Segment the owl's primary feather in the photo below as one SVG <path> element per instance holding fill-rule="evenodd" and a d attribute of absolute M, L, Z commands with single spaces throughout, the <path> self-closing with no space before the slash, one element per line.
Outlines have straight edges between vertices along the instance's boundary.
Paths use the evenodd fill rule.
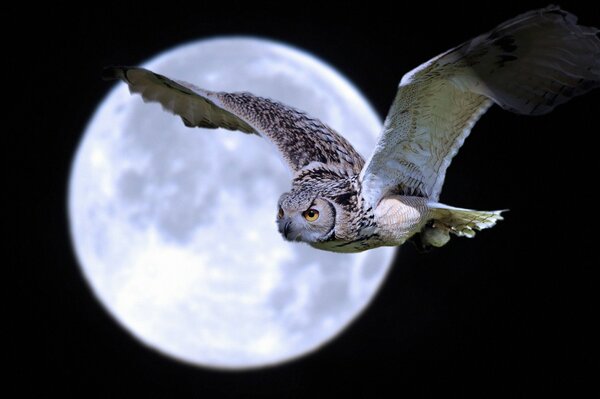
<path fill-rule="evenodd" d="M 502 218 L 499 211 L 477 211 L 452 207 L 437 203 L 448 166 L 481 115 L 494 103 L 512 112 L 535 115 L 549 112 L 555 107 L 600 85 L 600 42 L 597 29 L 578 25 L 575 16 L 554 6 L 527 12 L 500 25 L 496 28 L 434 58 L 404 76 L 385 122 L 383 132 L 367 164 L 349 142 L 326 125 L 302 112 L 272 100 L 245 93 L 211 92 L 137 67 L 115 67 L 106 69 L 106 77 L 125 80 L 133 93 L 140 93 L 145 101 L 159 102 L 164 108 L 181 117 L 186 126 L 230 129 L 260 135 L 273 144 L 294 173 L 291 191 L 280 196 L 277 222 L 280 232 L 288 240 L 306 242 L 317 248 L 339 252 L 356 252 L 384 245 L 400 245 L 416 233 L 421 233 L 422 241 L 428 245 L 441 246 L 448 242 L 450 234 L 471 237 L 479 230 L 490 227 Z"/>
<path fill-rule="evenodd" d="M 500 25 L 496 28 L 436 57 L 405 75 L 384 124 L 384 131 L 370 159 L 362 172 L 363 192 L 373 206 L 389 192 L 426 197 L 434 201 L 438 200 L 448 166 L 469 134 L 473 126 L 494 102 L 507 110 L 523 114 L 544 114 L 573 97 L 585 93 L 600 84 L 600 42 L 597 29 L 577 25 L 575 16 L 554 6 L 540 10 L 530 11 Z"/>

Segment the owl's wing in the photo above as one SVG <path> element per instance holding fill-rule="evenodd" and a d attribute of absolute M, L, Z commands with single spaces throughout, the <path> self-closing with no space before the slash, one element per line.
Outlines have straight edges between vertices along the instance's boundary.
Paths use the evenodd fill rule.
<path fill-rule="evenodd" d="M 448 166 L 469 134 L 472 127 L 485 111 L 495 102 L 505 109 L 522 114 L 544 114 L 561 104 L 598 86 L 600 82 L 600 42 L 597 29 L 577 25 L 575 16 L 554 6 L 540 10 L 530 11 L 504 23 L 494 29 L 434 58 L 405 75 L 402 79 L 395 99 L 384 123 L 383 132 L 373 153 L 361 173 L 364 197 L 374 208 L 382 197 L 390 193 L 420 196 L 438 201 Z"/>
<path fill-rule="evenodd" d="M 127 83 L 132 93 L 139 93 L 145 102 L 158 102 L 167 110 L 181 117 L 184 124 L 189 127 L 220 128 L 239 131 L 264 137 L 274 145 L 290 168 L 295 172 L 313 162 L 328 164 L 336 164 L 357 174 L 363 167 L 364 161 L 347 140 L 323 123 L 291 107 L 266 98 L 262 98 L 249 93 L 237 93 L 211 92 L 182 81 L 176 81 L 148 70 L 136 67 L 109 67 L 104 70 L 104 78 L 108 80 L 120 79 Z"/>

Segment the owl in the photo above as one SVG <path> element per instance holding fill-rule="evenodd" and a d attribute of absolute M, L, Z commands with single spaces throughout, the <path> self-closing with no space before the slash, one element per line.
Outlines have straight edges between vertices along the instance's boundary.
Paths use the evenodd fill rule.
<path fill-rule="evenodd" d="M 554 6 L 527 12 L 428 61 L 403 76 L 377 143 L 369 159 L 365 161 L 344 137 L 323 123 L 300 111 L 276 101 L 246 93 L 213 92 L 138 67 L 110 67 L 105 69 L 105 79 L 122 79 L 133 93 L 140 93 L 145 101 L 156 102 L 179 117 L 187 127 L 222 128 L 260 136 L 272 143 L 293 174 L 291 189 L 279 198 L 276 219 L 277 228 L 285 240 L 304 242 L 318 249 L 339 252 L 358 252 L 382 246 L 400 246 L 412 237 L 419 237 L 423 245 L 438 247 L 445 245 L 452 235 L 473 237 L 477 231 L 494 226 L 502 218 L 501 211 L 481 211 L 454 207 L 438 202 L 447 169 L 475 123 L 494 102 L 504 109 L 520 114 L 535 115 L 548 113 L 557 106 L 600 85 L 600 42 L 597 29 L 578 25 L 575 16 Z"/>

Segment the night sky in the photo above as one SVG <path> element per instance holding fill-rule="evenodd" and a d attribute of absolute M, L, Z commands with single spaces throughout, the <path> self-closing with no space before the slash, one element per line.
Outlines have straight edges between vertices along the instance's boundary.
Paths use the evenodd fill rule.
<path fill-rule="evenodd" d="M 16 177 L 13 189 L 33 223 L 16 223 L 12 265 L 25 275 L 17 283 L 27 324 L 15 323 L 20 338 L 14 346 L 23 361 L 15 369 L 24 382 L 17 385 L 19 390 L 40 389 L 96 398 L 123 395 L 220 398 L 233 397 L 311 397 L 317 395 L 351 395 L 373 397 L 389 390 L 395 396 L 441 392 L 454 398 L 471 391 L 485 397 L 498 392 L 518 397 L 562 390 L 574 393 L 592 382 L 591 366 L 599 361 L 590 353 L 599 336 L 592 331 L 598 315 L 598 230 L 596 197 L 591 192 L 598 180 L 598 151 L 590 141 L 599 132 L 600 90 L 578 98 L 543 117 L 521 117 L 494 107 L 480 120 L 449 169 L 440 201 L 456 206 L 477 209 L 510 209 L 501 223 L 470 240 L 453 238 L 448 246 L 423 254 L 408 245 L 403 248 L 381 289 L 369 307 L 345 332 L 318 352 L 279 367 L 246 372 L 219 372 L 185 365 L 146 348 L 118 326 L 94 298 L 78 268 L 69 239 L 65 197 L 70 164 L 82 134 L 97 105 L 113 86 L 100 78 L 104 65 L 138 65 L 160 52 L 183 42 L 221 35 L 253 35 L 289 43 L 318 56 L 346 75 L 367 97 L 383 119 L 402 75 L 430 58 L 522 12 L 544 6 L 547 2 L 483 3 L 477 8 L 456 1 L 440 8 L 427 1 L 401 13 L 370 1 L 338 11 L 321 10 L 323 3 L 281 3 L 255 9 L 231 4 L 220 6 L 199 1 L 191 7 L 154 8 L 146 4 L 124 9 L 101 3 L 76 10 L 46 9 L 28 17 L 23 29 L 37 28 L 42 36 L 28 44 L 15 75 L 23 116 L 17 115 L 24 129 L 10 137 L 9 176 Z M 600 7 L 565 1 L 559 5 L 579 16 L 581 24 L 600 26 Z"/>

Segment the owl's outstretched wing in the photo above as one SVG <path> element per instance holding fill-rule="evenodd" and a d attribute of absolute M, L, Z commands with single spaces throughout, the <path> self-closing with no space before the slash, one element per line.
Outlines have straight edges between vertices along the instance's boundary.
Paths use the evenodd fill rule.
<path fill-rule="evenodd" d="M 364 197 L 374 208 L 382 197 L 390 193 L 421 196 L 438 201 L 447 168 L 480 116 L 495 102 L 505 109 L 522 114 L 544 114 L 561 104 L 598 86 L 600 82 L 600 42 L 597 29 L 577 25 L 575 16 L 554 6 L 540 10 L 530 11 L 504 23 L 494 29 L 434 58 L 405 75 L 402 79 L 395 99 L 384 124 L 383 132 L 373 153 L 361 173 Z"/>
<path fill-rule="evenodd" d="M 291 107 L 266 98 L 262 98 L 249 93 L 235 93 L 213 92 L 198 88 L 189 83 L 173 80 L 148 70 L 136 67 L 109 67 L 104 70 L 104 79 L 120 79 L 127 83 L 132 93 L 140 93 L 145 102 L 158 102 L 167 110 L 181 117 L 184 124 L 189 127 L 220 128 L 239 131 L 264 137 L 274 145 L 290 168 L 295 172 L 313 162 L 328 164 L 336 164 L 358 174 L 363 167 L 364 161 L 347 140 L 323 123 Z"/>

